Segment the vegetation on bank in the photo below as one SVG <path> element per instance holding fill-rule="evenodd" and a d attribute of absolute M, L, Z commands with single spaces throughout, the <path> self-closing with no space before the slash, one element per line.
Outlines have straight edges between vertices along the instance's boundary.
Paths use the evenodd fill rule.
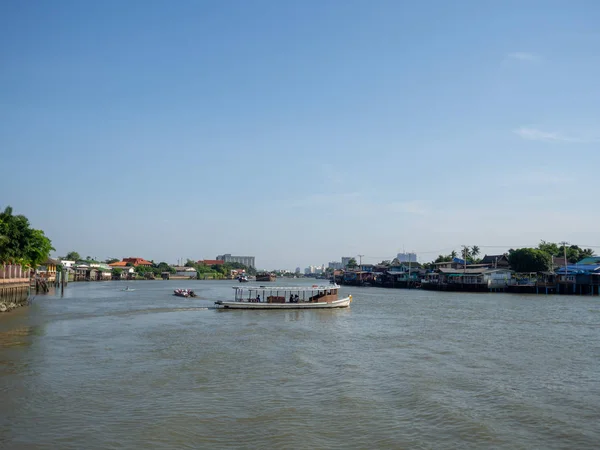
<path fill-rule="evenodd" d="M 522 273 L 544 272 L 552 269 L 557 263 L 552 261 L 558 258 L 564 258 L 565 252 L 568 263 L 574 264 L 583 259 L 588 257 L 595 256 L 594 250 L 589 248 L 585 249 L 575 245 L 556 244 L 542 240 L 536 248 L 523 248 L 511 249 L 506 253 L 510 266 L 515 272 Z M 483 260 L 479 257 L 481 253 L 480 247 L 476 245 L 470 246 L 464 246 L 460 252 L 453 251 L 445 255 L 439 255 L 435 260 L 421 265 L 417 263 L 412 264 L 431 270 L 436 267 L 436 263 L 453 261 L 454 258 L 459 258 L 467 261 L 468 264 L 478 264 Z M 381 261 L 378 265 L 393 266 L 400 265 L 398 259 Z M 352 264 L 348 264 L 347 268 L 352 268 L 356 267 L 355 259 Z"/>
<path fill-rule="evenodd" d="M 565 252 L 568 263 L 574 264 L 583 259 L 595 255 L 594 250 L 589 248 L 585 249 L 575 245 L 569 245 L 553 243 L 542 240 L 536 248 L 526 248 L 508 249 L 507 255 L 511 268 L 516 272 L 520 273 L 535 272 L 543 272 L 553 269 L 553 258 L 564 258 Z M 465 246 L 460 254 L 454 251 L 447 255 L 439 255 L 437 259 L 430 263 L 423 265 L 427 268 L 433 268 L 435 263 L 452 261 L 455 258 L 465 259 L 469 264 L 476 264 L 481 262 L 480 256 L 480 248 L 475 245 L 471 247 Z"/>
<path fill-rule="evenodd" d="M 206 278 L 221 279 L 230 276 L 232 270 L 243 270 L 248 275 L 256 275 L 256 269 L 252 268 L 240 263 L 227 263 L 216 265 L 210 265 L 200 264 L 192 260 L 188 259 L 184 266 L 195 269 L 200 279 Z"/>
<path fill-rule="evenodd" d="M 553 269 L 553 258 L 564 258 L 565 254 L 568 263 L 574 264 L 585 258 L 595 256 L 594 250 L 589 248 L 583 249 L 576 245 L 566 246 L 548 242 L 542 240 L 536 248 L 530 248 L 510 249 L 508 253 L 508 259 L 512 269 L 517 272 L 543 272 Z"/>
<path fill-rule="evenodd" d="M 13 264 L 19 264 L 26 267 L 36 267 L 44 263 L 50 255 L 50 252 L 55 250 L 52 246 L 51 240 L 46 236 L 42 230 L 32 228 L 27 218 L 22 215 L 13 215 L 13 211 L 12 207 L 8 206 L 0 213 L 0 263 Z"/>

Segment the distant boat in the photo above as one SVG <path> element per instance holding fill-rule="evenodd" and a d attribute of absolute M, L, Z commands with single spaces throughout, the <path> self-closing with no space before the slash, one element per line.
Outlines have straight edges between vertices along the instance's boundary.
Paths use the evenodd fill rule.
<path fill-rule="evenodd" d="M 238 277 L 238 281 L 241 283 L 247 282 L 249 281 L 247 276 L 245 275 L 241 275 Z"/>
<path fill-rule="evenodd" d="M 256 274 L 256 281 L 267 281 L 272 282 L 276 280 L 276 276 L 274 274 L 266 272 L 261 272 Z"/>
<path fill-rule="evenodd" d="M 321 309 L 344 308 L 349 306 L 352 300 L 352 295 L 339 299 L 338 297 L 339 285 L 320 286 L 314 285 L 310 287 L 288 287 L 274 286 L 270 288 L 263 287 L 234 287 L 235 292 L 233 301 L 216 301 L 214 305 L 229 309 L 276 309 L 280 310 L 295 309 Z"/>
<path fill-rule="evenodd" d="M 135 291 L 135 289 L 132 289 L 128 287 L 125 288 L 120 290 L 126 292 L 131 291 Z"/>

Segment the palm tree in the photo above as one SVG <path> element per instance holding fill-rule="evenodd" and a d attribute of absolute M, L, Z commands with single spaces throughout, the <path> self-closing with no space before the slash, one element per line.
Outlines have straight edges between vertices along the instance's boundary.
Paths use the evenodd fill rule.
<path fill-rule="evenodd" d="M 454 249 L 450 254 L 451 258 L 453 259 L 457 257 L 457 253 Z"/>
<path fill-rule="evenodd" d="M 480 249 L 477 245 L 473 245 L 471 249 L 471 254 L 473 258 L 477 257 L 480 253 Z"/>

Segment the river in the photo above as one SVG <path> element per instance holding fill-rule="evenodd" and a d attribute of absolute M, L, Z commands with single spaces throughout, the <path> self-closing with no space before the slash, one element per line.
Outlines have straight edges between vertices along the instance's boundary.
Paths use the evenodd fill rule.
<path fill-rule="evenodd" d="M 342 288 L 355 299 L 349 309 L 297 311 L 240 311 L 212 309 L 214 300 L 231 299 L 233 281 L 140 281 L 136 282 L 71 283 L 63 294 L 37 296 L 31 306 L 0 316 L 0 447 L 10 449 L 193 449 L 216 448 L 339 449 L 439 449 L 464 448 L 549 449 L 597 448 L 600 442 L 600 302 L 597 297 L 446 293 L 372 288 Z M 192 287 L 200 296 L 190 300 L 171 296 L 174 287 Z M 127 284 L 135 291 L 121 291 Z"/>

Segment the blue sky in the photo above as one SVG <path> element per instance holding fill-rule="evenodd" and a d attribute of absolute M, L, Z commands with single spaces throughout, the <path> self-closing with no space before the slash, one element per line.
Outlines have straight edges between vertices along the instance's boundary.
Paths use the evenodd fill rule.
<path fill-rule="evenodd" d="M 173 262 L 180 258 L 212 258 L 221 253 L 254 255 L 260 268 L 294 268 L 361 254 L 368 263 L 390 258 L 403 249 L 415 251 L 423 262 L 463 245 L 479 245 L 489 254 L 512 247 L 534 245 L 541 239 L 600 246 L 600 215 L 594 190 L 600 165 L 600 59 L 600 4 L 593 1 L 301 1 L 129 1 L 7 1 L 0 4 L 0 161 L 3 185 L 0 206 L 11 205 L 51 237 L 59 255 L 73 249 L 96 258 L 136 256 Z"/>

